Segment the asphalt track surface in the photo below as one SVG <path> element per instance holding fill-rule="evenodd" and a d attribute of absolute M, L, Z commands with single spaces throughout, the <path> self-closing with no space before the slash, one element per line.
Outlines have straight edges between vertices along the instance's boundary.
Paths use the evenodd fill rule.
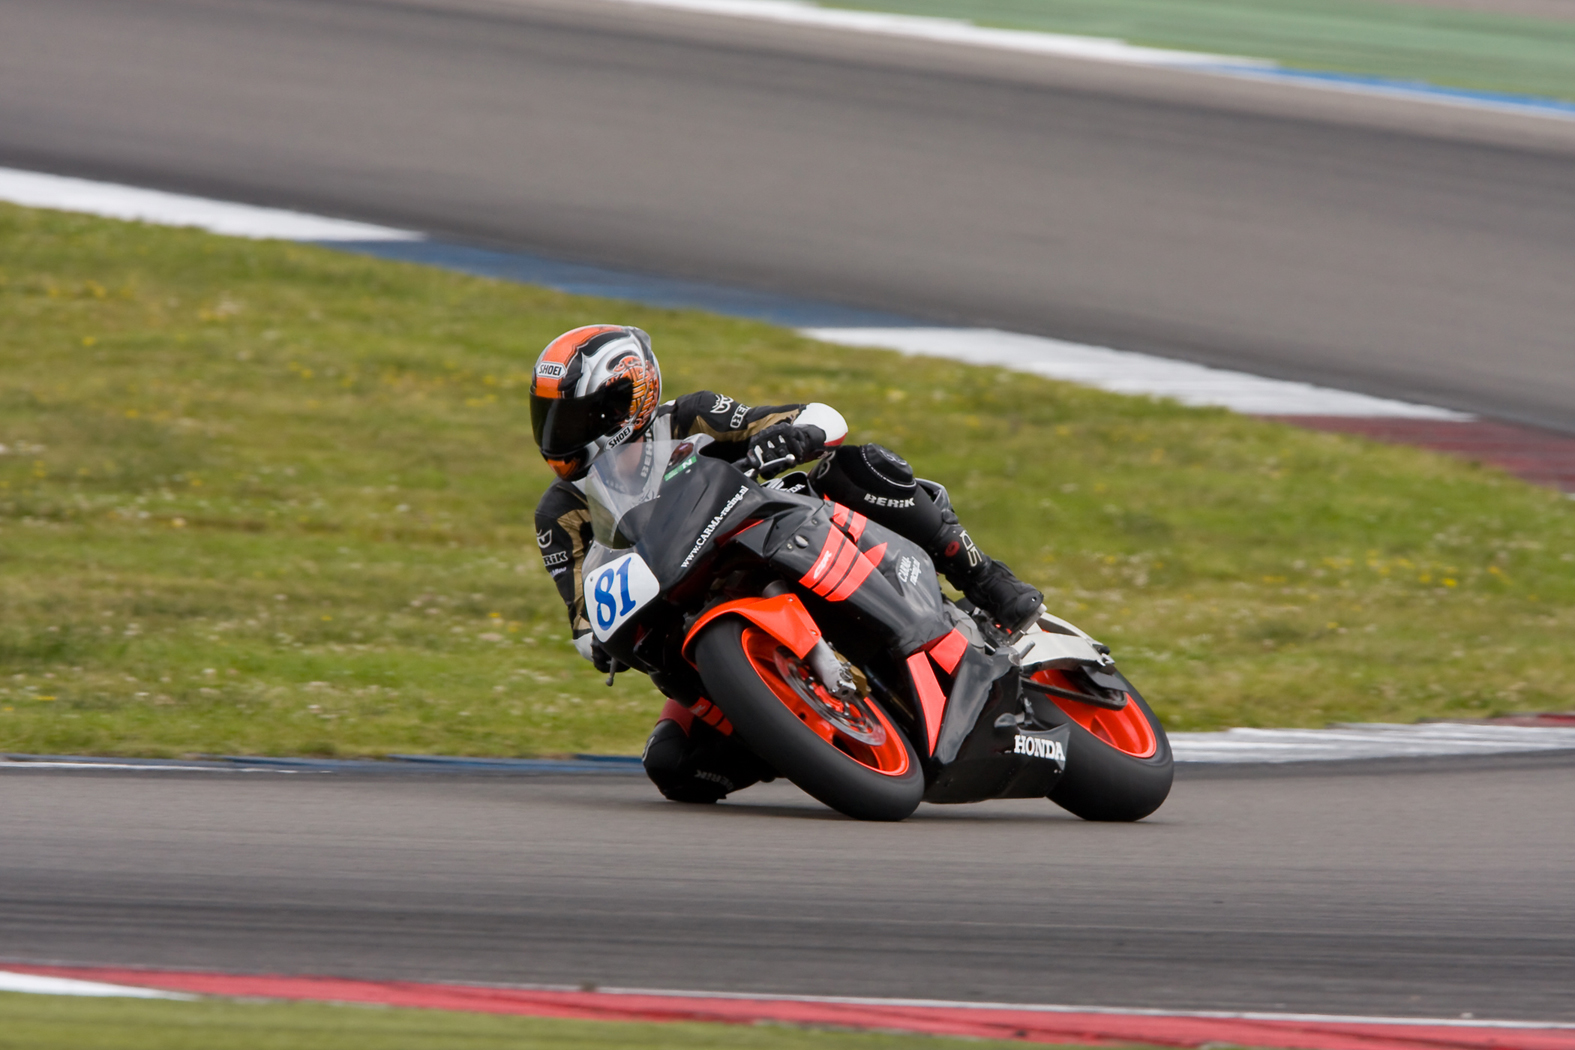
<path fill-rule="evenodd" d="M 1502 116 L 1283 86 L 775 26 L 575 0 L 8 0 L 0 11 L 0 163 L 391 223 L 454 238 L 667 275 L 726 281 L 956 323 L 988 325 L 1176 356 L 1575 431 L 1575 121 Z"/>
<path fill-rule="evenodd" d="M 715 808 L 666 804 L 642 778 L 371 777 L 255 774 L 0 773 L 0 959 L 456 981 L 512 982 L 1127 1006 L 1575 1021 L 1575 916 L 1567 893 L 1575 850 L 1575 764 L 1569 758 L 1481 763 L 1460 771 L 1187 777 L 1156 816 L 1136 825 L 1088 825 L 1036 800 L 922 809 L 902 825 L 864 825 L 840 818 L 785 784 L 760 785 Z"/>

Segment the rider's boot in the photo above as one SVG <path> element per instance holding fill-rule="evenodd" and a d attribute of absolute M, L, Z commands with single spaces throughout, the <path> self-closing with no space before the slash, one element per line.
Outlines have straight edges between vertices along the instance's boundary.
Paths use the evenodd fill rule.
<path fill-rule="evenodd" d="M 1034 587 L 1018 579 L 1005 563 L 982 554 L 950 508 L 949 501 L 941 506 L 946 523 L 925 546 L 937 568 L 972 604 L 986 612 L 995 622 L 1008 631 L 1015 631 L 1031 624 L 1042 607 L 1043 595 Z"/>
<path fill-rule="evenodd" d="M 711 803 L 762 780 L 774 779 L 775 772 L 731 735 L 731 726 L 708 701 L 700 700 L 692 708 L 669 698 L 646 744 L 641 760 L 648 776 L 668 800 L 692 803 Z M 707 721 L 707 716 L 715 719 L 715 726 Z"/>

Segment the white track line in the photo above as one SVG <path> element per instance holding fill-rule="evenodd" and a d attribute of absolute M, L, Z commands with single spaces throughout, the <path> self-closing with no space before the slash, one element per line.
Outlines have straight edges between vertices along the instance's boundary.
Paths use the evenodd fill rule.
<path fill-rule="evenodd" d="M 984 47 L 1029 53 L 1146 66 L 1266 72 L 1274 70 L 1275 62 L 1246 57 L 1164 49 L 1132 45 L 1118 39 L 983 27 L 962 19 L 827 8 L 797 0 L 617 0 L 635 6 L 657 7 L 701 14 L 836 29 L 853 32 Z"/>
<path fill-rule="evenodd" d="M 0 970 L 0 992 L 69 996 L 191 1000 L 198 997 L 192 995 L 145 988 L 63 978 L 19 973 Z"/>
<path fill-rule="evenodd" d="M 1509 754 L 1575 750 L 1575 727 L 1537 727 L 1448 723 L 1410 724 L 1347 724 L 1328 729 L 1270 729 L 1236 728 L 1210 733 L 1169 733 L 1169 738 L 1177 763 L 1264 763 Z"/>
<path fill-rule="evenodd" d="M 31 207 L 56 209 L 169 226 L 195 227 L 225 235 L 258 239 L 272 238 L 303 241 L 391 241 L 424 239 L 420 233 L 364 223 L 82 179 L 0 168 L 0 200 Z"/>
<path fill-rule="evenodd" d="M 992 365 L 1124 394 L 1171 398 L 1185 405 L 1222 407 L 1245 414 L 1405 418 L 1464 422 L 1475 418 L 1465 413 L 1215 368 L 1144 354 L 988 329 L 922 328 L 811 328 L 802 330 L 808 337 L 844 345 L 893 349 L 907 354 L 940 357 L 981 365 Z"/>
<path fill-rule="evenodd" d="M 595 989 L 604 994 L 728 1000 L 799 1002 L 898 1008 L 931 1008 L 1059 1014 L 1088 1014 L 1140 1017 L 1161 1017 L 1340 1024 L 1554 1030 L 1575 1029 L 1575 1023 L 1480 1019 L 1406 1017 L 1239 1011 L 1223 1011 L 1147 1008 L 1129 1008 L 1077 1005 L 958 1001 L 951 1000 L 828 996 L 737 992 L 687 991 L 606 986 Z M 578 985 L 496 985 L 501 988 L 537 989 L 551 991 L 577 991 Z"/>
<path fill-rule="evenodd" d="M 1407 1027 L 1486 1028 L 1516 1030 L 1575 1030 L 1573 1023 L 1465 1018 L 1443 1018 L 1315 1014 L 1307 1013 L 1104 1007 L 1099 1006 L 907 998 L 891 998 L 745 992 L 730 992 L 606 986 L 595 989 L 603 995 L 756 1002 L 802 1002 L 898 1009 L 909 1008 L 1056 1014 L 1085 1014 L 1130 1017 L 1184 1018 L 1327 1024 L 1358 1024 Z M 193 994 L 54 977 L 43 977 L 0 970 L 0 990 L 41 994 L 183 999 L 201 998 Z M 583 990 L 579 985 L 536 983 L 499 983 L 462 985 L 510 990 L 557 992 L 577 992 Z"/>
<path fill-rule="evenodd" d="M 207 765 L 203 766 L 155 763 L 123 763 L 92 761 L 50 760 L 16 760 L 0 758 L 0 771 L 9 770 L 23 771 L 45 769 L 80 771 L 129 770 L 142 772 L 167 771 L 222 773 L 297 773 L 301 770 L 272 767 Z"/>

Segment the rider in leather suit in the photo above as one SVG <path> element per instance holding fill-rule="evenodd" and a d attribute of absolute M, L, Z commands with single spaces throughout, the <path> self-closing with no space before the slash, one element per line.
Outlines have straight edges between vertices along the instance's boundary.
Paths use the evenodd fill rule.
<path fill-rule="evenodd" d="M 534 518 L 544 564 L 567 606 L 576 648 L 601 671 L 611 666 L 590 633 L 580 572 L 593 535 L 582 479 L 595 456 L 643 431 L 658 415 L 667 415 L 675 439 L 704 434 L 715 440 L 702 453 L 732 461 L 749 458 L 759 465 L 787 458 L 800 465 L 819 459 L 807 481 L 811 492 L 858 510 L 872 520 L 922 545 L 940 572 L 972 602 L 1009 630 L 1033 619 L 1041 607 L 1041 593 L 1015 577 L 1006 565 L 983 554 L 957 519 L 943 486 L 916 478 L 906 460 L 878 444 L 844 445 L 848 427 L 836 410 L 819 403 L 751 407 L 725 395 L 702 391 L 660 402 L 660 372 L 646 332 L 624 326 L 596 325 L 571 330 L 550 343 L 537 362 L 531 387 L 533 426 L 538 446 L 559 477 L 541 498 Z M 730 739 L 731 725 L 687 683 L 655 681 L 669 697 L 643 755 L 647 772 L 668 799 L 709 803 L 772 774 L 754 755 Z"/>

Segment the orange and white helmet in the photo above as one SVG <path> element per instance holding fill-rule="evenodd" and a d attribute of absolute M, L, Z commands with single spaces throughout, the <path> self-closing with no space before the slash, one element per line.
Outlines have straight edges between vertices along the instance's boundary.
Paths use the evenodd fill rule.
<path fill-rule="evenodd" d="M 660 403 L 661 387 L 660 372 L 648 334 L 638 328 L 614 325 L 590 325 L 573 329 L 552 340 L 536 361 L 530 391 L 533 434 L 545 460 L 564 481 L 582 478 L 596 456 L 638 434 L 651 422 Z"/>

